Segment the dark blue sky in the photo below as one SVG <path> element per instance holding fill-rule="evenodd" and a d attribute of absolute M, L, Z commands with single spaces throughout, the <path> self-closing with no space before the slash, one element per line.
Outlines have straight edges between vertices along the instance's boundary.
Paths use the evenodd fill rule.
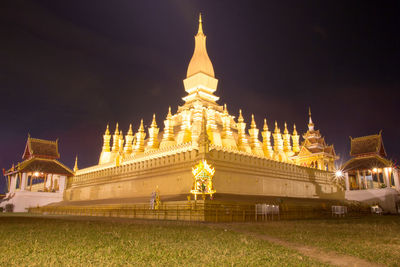
<path fill-rule="evenodd" d="M 390 159 L 400 159 L 399 124 L 400 68 L 399 1 L 166 1 L 33 1 L 7 0 L 2 2 L 0 9 L 0 120 L 2 127 L 0 134 L 0 168 L 7 168 L 20 161 L 28 132 L 33 137 L 47 139 L 59 138 L 61 161 L 72 168 L 76 154 L 81 168 L 97 163 L 102 144 L 102 135 L 108 122 L 113 128 L 117 120 L 125 133 L 130 122 L 136 130 L 141 117 L 148 126 L 154 112 L 157 116 L 157 122 L 162 127 L 169 104 L 175 112 L 185 94 L 182 83 L 193 51 L 198 13 L 202 12 L 209 56 L 212 60 L 219 85 L 215 95 L 221 96 L 219 104 L 227 103 L 230 112 L 236 115 L 241 107 L 248 123 L 253 112 L 260 128 L 264 117 L 268 118 L 271 129 L 275 120 L 282 126 L 285 120 L 291 126 L 295 122 L 300 133 L 306 130 L 308 106 L 312 108 L 314 122 L 329 144 L 333 143 L 342 160 L 348 158 L 349 137 L 373 134 L 383 130 L 384 143 Z"/>

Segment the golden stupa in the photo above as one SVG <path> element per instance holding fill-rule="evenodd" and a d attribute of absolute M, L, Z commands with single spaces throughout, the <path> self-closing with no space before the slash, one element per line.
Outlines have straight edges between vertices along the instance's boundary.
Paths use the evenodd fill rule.
<path fill-rule="evenodd" d="M 266 119 L 261 132 L 262 140 L 259 139 L 260 133 L 252 114 L 249 130 L 240 109 L 237 120 L 229 112 L 227 106 L 218 104 L 219 97 L 214 94 L 217 90 L 218 80 L 215 76 L 214 69 L 206 48 L 206 36 L 203 31 L 202 19 L 200 14 L 198 31 L 195 37 L 195 48 L 187 70 L 187 75 L 183 82 L 187 95 L 183 97 L 184 104 L 178 107 L 174 114 L 170 107 L 164 121 L 164 126 L 162 132 L 157 124 L 155 114 L 147 133 L 144 129 L 142 119 L 135 134 L 130 124 L 124 137 L 117 123 L 112 136 L 108 124 L 103 137 L 104 142 L 98 165 L 74 171 L 76 176 L 70 178 L 65 195 L 65 201 L 86 201 L 116 199 L 131 199 L 148 197 L 158 187 L 162 198 L 184 200 L 191 191 L 193 184 L 192 168 L 204 160 L 212 165 L 215 169 L 212 188 L 216 190 L 216 197 L 223 199 L 223 195 L 238 196 L 268 196 L 310 198 L 335 198 L 340 188 L 331 181 L 336 157 L 333 146 L 327 146 L 319 131 L 315 130 L 310 113 L 308 129 L 300 146 L 300 138 L 295 125 L 291 134 L 285 121 L 283 132 L 276 121 L 271 132 Z"/>

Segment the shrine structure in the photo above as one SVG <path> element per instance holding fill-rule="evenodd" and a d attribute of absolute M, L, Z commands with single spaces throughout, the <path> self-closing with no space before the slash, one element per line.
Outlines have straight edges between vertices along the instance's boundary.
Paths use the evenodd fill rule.
<path fill-rule="evenodd" d="M 57 160 L 61 157 L 58 151 L 58 140 L 53 141 L 31 138 L 28 134 L 28 137 L 22 159 L 24 160 L 3 173 L 6 179 L 8 191 L 1 205 L 13 204 L 15 211 L 19 212 L 26 211 L 27 208 L 45 205 L 50 203 L 59 202 L 63 200 L 64 191 L 66 187 L 67 177 L 72 177 L 74 172 Z"/>
<path fill-rule="evenodd" d="M 275 120 L 273 132 L 265 118 L 262 130 L 257 127 L 254 114 L 251 116 L 250 129 L 246 129 L 247 125 L 240 109 L 237 117 L 228 111 L 227 105 L 218 104 L 219 98 L 216 94 L 218 82 L 206 48 L 206 36 L 203 30 L 202 19 L 200 15 L 193 54 L 188 66 L 186 76 L 183 83 L 186 94 L 182 99 L 184 103 L 175 109 L 169 108 L 164 120 L 162 132 L 154 114 L 147 134 L 144 129 L 143 120 L 138 124 L 136 134 L 130 124 L 124 136 L 118 122 L 112 132 L 108 124 L 103 137 L 103 144 L 97 165 L 77 170 L 74 176 L 69 178 L 64 200 L 68 203 L 91 203 L 101 201 L 105 203 L 119 199 L 121 203 L 138 201 L 148 197 L 157 187 L 163 200 L 184 200 L 192 193 L 201 189 L 193 187 L 192 167 L 205 161 L 216 169 L 210 189 L 216 199 L 223 200 L 228 198 L 238 200 L 244 197 L 283 197 L 321 199 L 342 199 L 343 195 L 339 185 L 334 182 L 333 177 L 334 162 L 337 158 L 333 146 L 327 146 L 319 130 L 315 130 L 310 113 L 308 131 L 304 136 L 304 141 L 300 146 L 300 137 L 294 124 L 293 131 L 289 132 L 288 124 L 284 122 L 283 133 Z M 262 140 L 259 139 L 261 131 Z"/>

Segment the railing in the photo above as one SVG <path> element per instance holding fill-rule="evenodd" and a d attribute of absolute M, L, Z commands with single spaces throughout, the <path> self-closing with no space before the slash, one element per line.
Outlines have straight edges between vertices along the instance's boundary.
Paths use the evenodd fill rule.
<path fill-rule="evenodd" d="M 330 218 L 331 214 L 330 205 L 326 208 L 317 207 L 293 206 L 289 208 L 284 205 L 279 206 L 279 216 L 265 216 L 261 214 L 256 214 L 256 208 L 254 204 L 228 204 L 196 202 L 192 201 L 190 202 L 181 202 L 177 204 L 170 203 L 161 205 L 159 209 L 151 209 L 149 204 L 125 205 L 93 206 L 51 206 L 30 208 L 29 212 L 39 214 L 87 216 L 119 217 L 126 218 L 133 218 L 159 220 L 199 221 L 216 222 L 244 222 L 270 220 L 284 220 L 299 219 L 322 218 Z M 362 210 L 349 208 L 349 212 L 346 216 L 358 216 L 369 213 Z"/>

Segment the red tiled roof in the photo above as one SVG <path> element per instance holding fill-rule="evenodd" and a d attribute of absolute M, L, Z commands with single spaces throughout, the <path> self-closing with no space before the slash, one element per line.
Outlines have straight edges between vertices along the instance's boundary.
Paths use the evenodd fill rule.
<path fill-rule="evenodd" d="M 357 156 L 371 154 L 377 154 L 383 157 L 386 157 L 386 153 L 383 144 L 381 133 L 380 133 L 376 135 L 362 136 L 364 137 L 351 138 L 351 148 L 350 155 L 353 156 Z"/>
<path fill-rule="evenodd" d="M 45 158 L 54 159 L 58 159 L 60 156 L 58 150 L 58 140 L 54 141 L 32 138 L 29 135 L 28 138 L 24 152 L 23 156 L 22 157 L 24 160 L 29 159 L 34 157 Z"/>

